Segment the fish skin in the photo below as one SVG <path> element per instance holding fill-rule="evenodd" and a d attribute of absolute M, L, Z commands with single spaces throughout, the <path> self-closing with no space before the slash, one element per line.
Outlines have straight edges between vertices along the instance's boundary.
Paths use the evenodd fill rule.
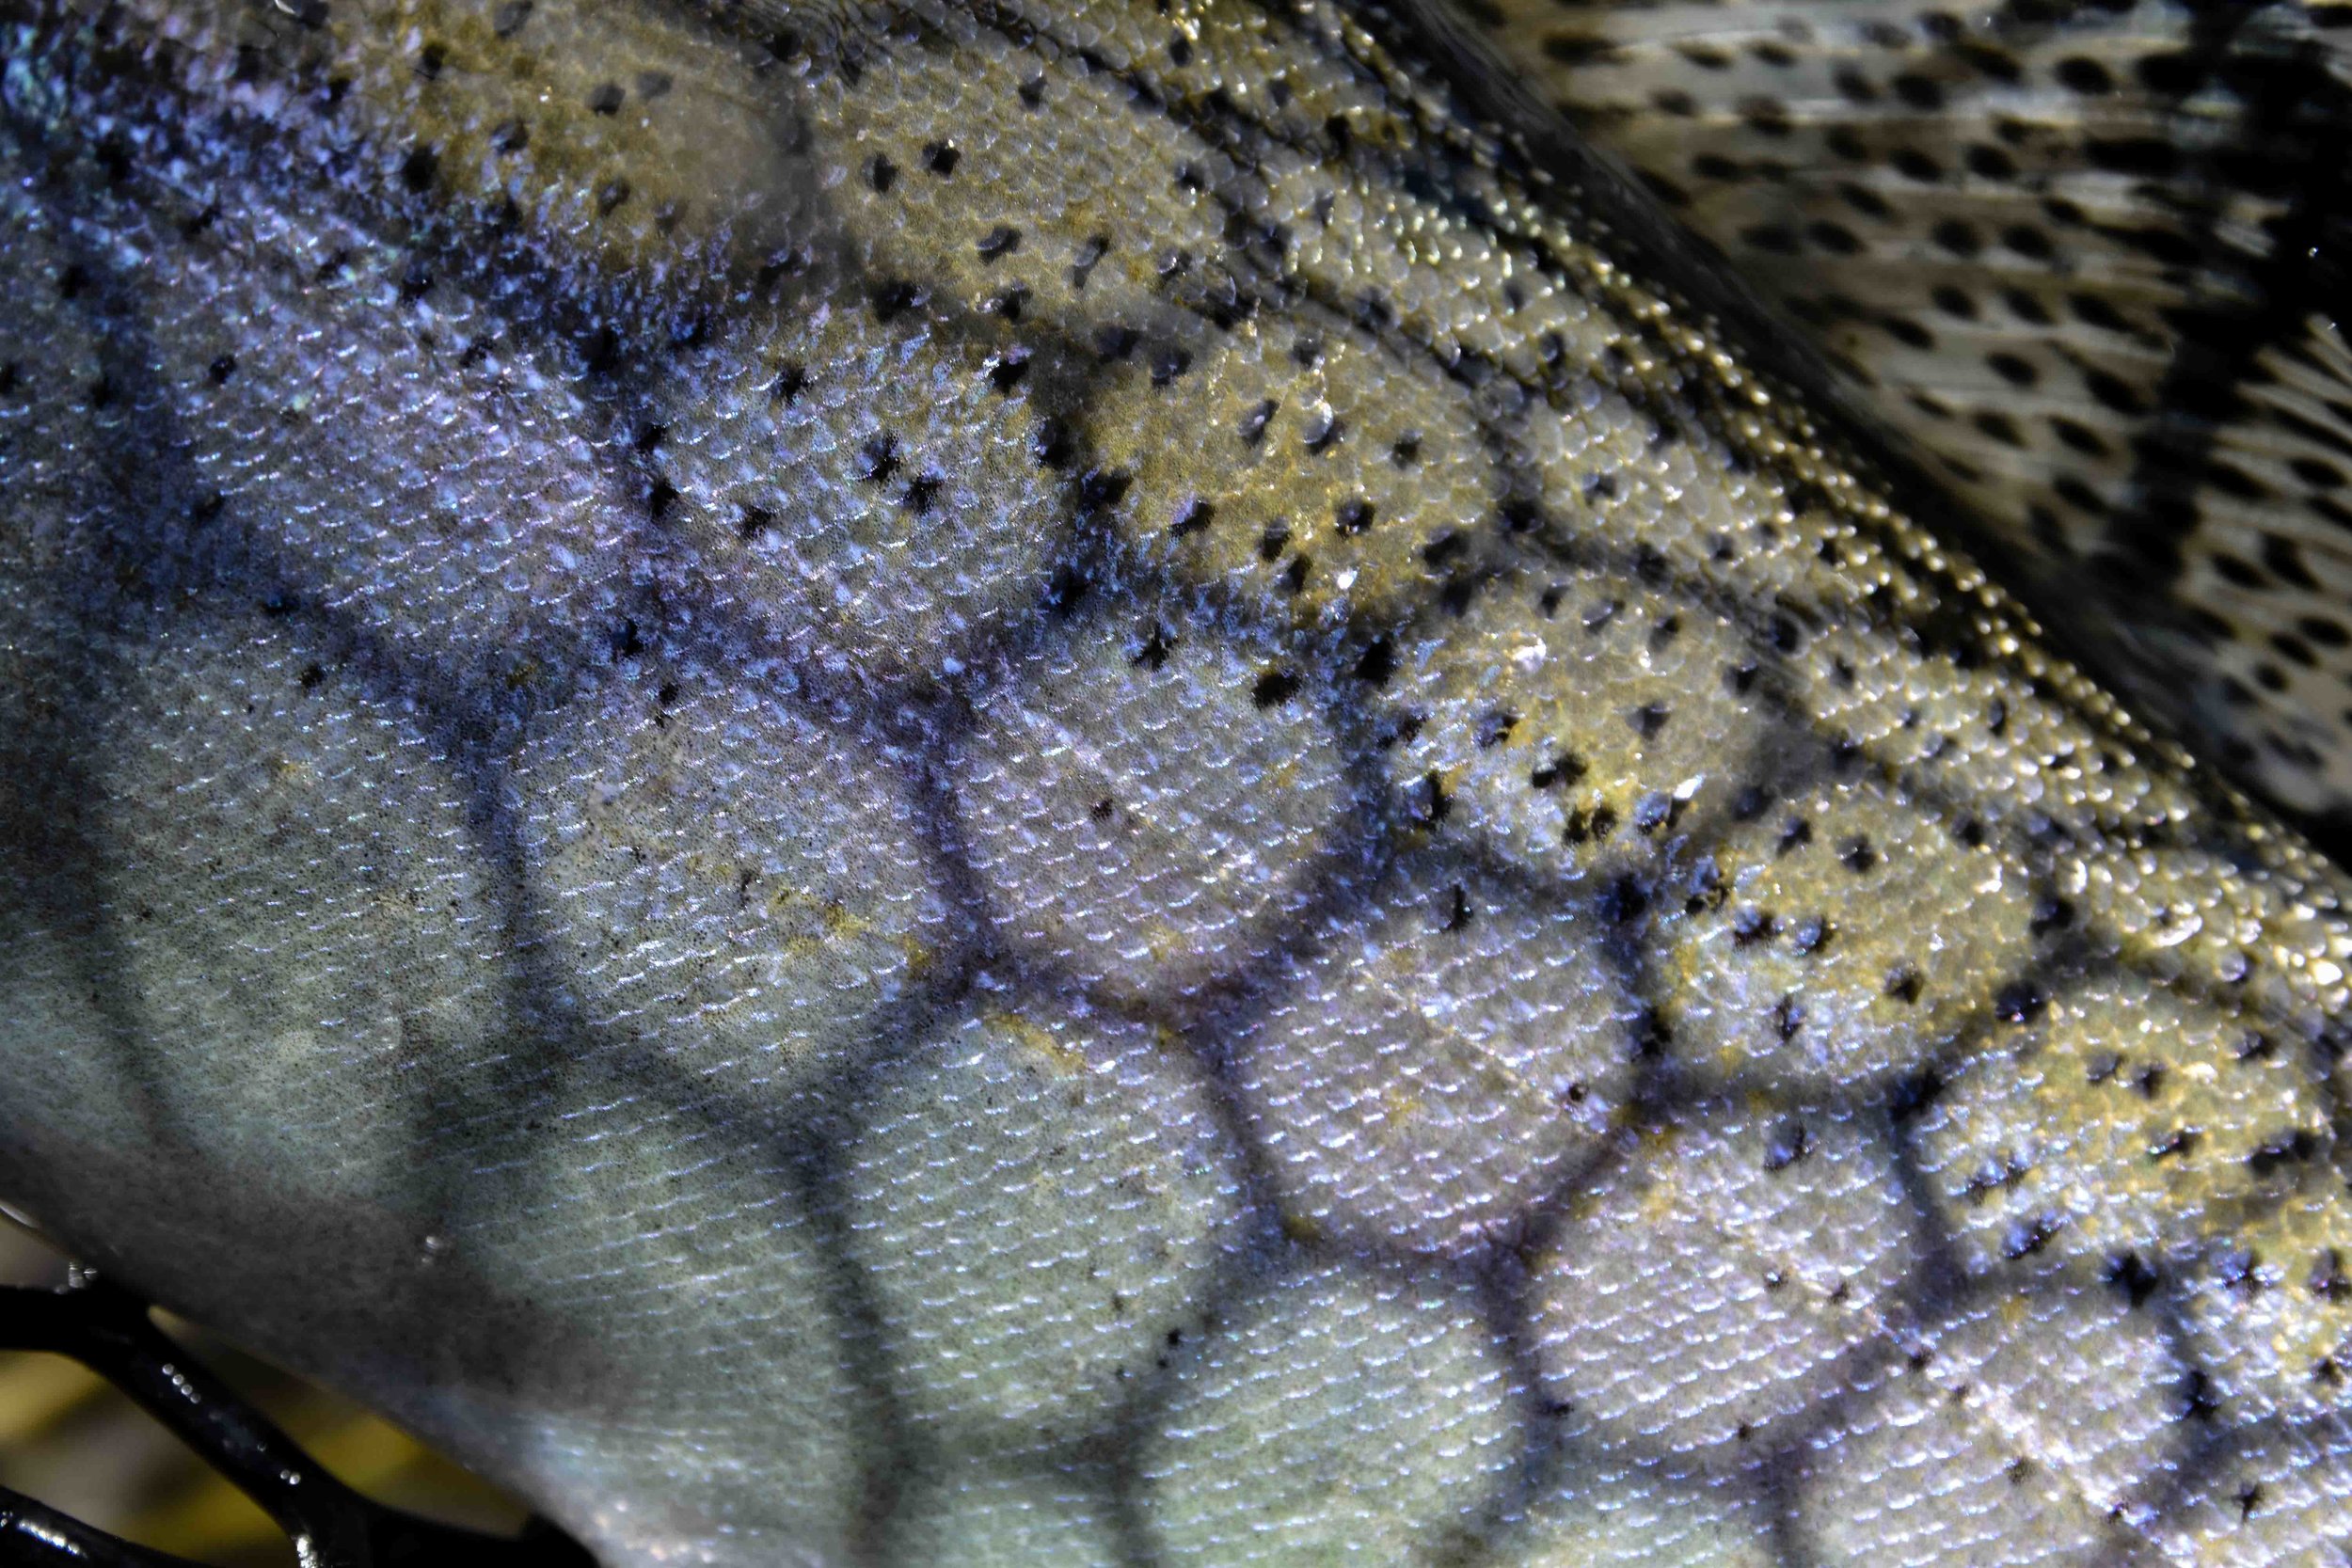
<path fill-rule="evenodd" d="M 1418 13 L 1259 8 L 123 5 L 99 12 L 12 0 L 6 14 L 7 309 L 0 311 L 0 1190 L 102 1268 L 396 1418 L 622 1562 L 2307 1562 L 2342 1544 L 2352 1462 L 2341 1369 L 2352 1311 L 2337 1071 L 2352 947 L 2341 874 L 2092 686 L 1916 509 L 1651 214 L 1477 120 L 1476 82 L 1421 77 L 1404 47 L 1449 36 Z"/>

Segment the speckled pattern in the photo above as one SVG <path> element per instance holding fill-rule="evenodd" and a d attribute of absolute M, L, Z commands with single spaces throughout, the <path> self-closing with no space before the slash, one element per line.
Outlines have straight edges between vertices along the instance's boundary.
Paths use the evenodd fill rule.
<path fill-rule="evenodd" d="M 2340 856 L 2352 852 L 2352 361 L 2341 318 L 2352 269 L 2352 177 L 2337 150 L 2352 132 L 2352 8 L 2338 0 L 2002 0 L 1969 8 L 1905 0 L 1453 0 L 1523 77 L 1603 147 L 1625 157 L 1661 198 L 1843 367 L 1856 404 L 1917 445 L 1923 462 L 1963 497 L 2052 623 L 2070 624 L 2138 707 L 2177 721 L 2246 786 L 2304 820 Z"/>
<path fill-rule="evenodd" d="M 624 1565 L 1833 1564 L 2330 1564 L 2352 1547 L 2352 1196 L 2336 1136 L 2352 937 L 2343 876 L 2054 656 L 2025 613 L 1920 525 L 1803 388 L 1631 195 L 1476 122 L 1473 87 L 1406 61 L 1435 18 L 1306 5 L 568 5 L 560 0 L 134 0 L 99 13 L 17 0 L 0 35 L 0 1192 L 103 1268 L 409 1424 Z"/>

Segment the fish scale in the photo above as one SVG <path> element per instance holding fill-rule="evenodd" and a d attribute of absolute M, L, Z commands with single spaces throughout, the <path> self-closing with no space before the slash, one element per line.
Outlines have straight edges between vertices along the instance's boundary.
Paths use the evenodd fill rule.
<path fill-rule="evenodd" d="M 386 1413 L 530 1501 L 612 1562 L 2311 1562 L 2344 1532 L 2347 1202 L 2335 1095 L 2352 940 L 2340 872 L 2079 674 L 2005 593 L 1913 515 L 1944 516 L 1737 297 L 1543 121 L 1487 125 L 1437 17 L 1344 8 L 246 4 L 15 9 L 6 61 L 9 305 L 0 315 L 0 662 L 6 663 L 0 1191 L 99 1267 Z"/>

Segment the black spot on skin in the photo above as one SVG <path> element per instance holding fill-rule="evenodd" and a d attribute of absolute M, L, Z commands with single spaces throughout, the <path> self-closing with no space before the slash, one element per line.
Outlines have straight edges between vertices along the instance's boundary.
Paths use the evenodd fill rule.
<path fill-rule="evenodd" d="M 1596 911 L 1600 919 L 1611 925 L 1629 924 L 1640 918 L 1649 906 L 1648 891 L 1636 877 L 1628 872 L 1613 879 L 1602 890 L 1596 899 Z"/>
<path fill-rule="evenodd" d="M 992 263 L 1018 250 L 1023 235 L 1019 229 L 1007 225 L 999 224 L 992 229 L 976 243 L 976 250 L 981 261 Z"/>
<path fill-rule="evenodd" d="M 1375 689 L 1384 687 L 1392 675 L 1395 668 L 1392 645 L 1387 638 L 1381 638 L 1371 643 L 1358 659 L 1352 670 L 1353 676 Z"/>
<path fill-rule="evenodd" d="M 1433 768 L 1407 786 L 1406 802 L 1406 817 L 1415 827 L 1434 829 L 1451 814 L 1452 801 L 1445 789 L 1440 772 Z"/>
<path fill-rule="evenodd" d="M 2054 72 L 2059 83 L 2076 93 L 2087 95 L 2106 95 L 2114 89 L 2113 76 L 2099 62 L 2083 56 L 2073 56 L 2061 61 Z"/>
<path fill-rule="evenodd" d="M 1025 377 L 1030 367 L 1030 357 L 1025 350 L 1015 347 L 994 356 L 989 363 L 986 373 L 993 388 L 1001 395 L 1009 395 Z"/>
<path fill-rule="evenodd" d="M 961 150 L 946 141 L 933 141 L 923 150 L 923 161 L 925 168 L 934 175 L 943 179 L 952 176 L 961 159 Z"/>
<path fill-rule="evenodd" d="M 867 171 L 868 182 L 872 190 L 878 194 L 886 194 L 893 188 L 898 172 L 896 165 L 886 155 L 877 154 L 869 161 Z"/>
<path fill-rule="evenodd" d="M 237 363 L 233 356 L 224 354 L 212 360 L 207 370 L 207 378 L 214 387 L 224 386 L 234 372 Z"/>
<path fill-rule="evenodd" d="M 1131 655 L 1131 665 L 1155 673 L 1165 667 L 1171 652 L 1172 642 L 1164 628 L 1154 623 Z"/>
<path fill-rule="evenodd" d="M 1334 511 L 1335 527 L 1342 535 L 1357 535 L 1365 532 L 1372 525 L 1375 514 L 1373 504 L 1365 498 L 1356 497 L 1337 504 Z"/>
<path fill-rule="evenodd" d="M 1970 147 L 1963 160 L 1971 173 L 1989 180 L 2005 181 L 2014 178 L 2018 167 L 2011 156 L 1991 145 L 1978 144 Z"/>
<path fill-rule="evenodd" d="M 625 102 L 625 91 L 619 85 L 608 82 L 597 86 L 588 94 L 587 104 L 593 113 L 602 116 L 616 116 Z"/>
<path fill-rule="evenodd" d="M 1818 247 L 1833 254 L 1850 256 L 1859 253 L 1862 248 L 1861 243 L 1851 231 L 1842 226 L 1824 220 L 1816 220 L 1807 226 L 1806 233 Z"/>
<path fill-rule="evenodd" d="M 1264 673 L 1256 681 L 1252 689 L 1252 702 L 1255 706 L 1262 709 L 1273 707 L 1288 702 L 1298 691 L 1299 680 L 1294 673 L 1279 668 Z"/>
<path fill-rule="evenodd" d="M 2013 1261 L 2041 1253 L 2065 1226 L 2065 1218 L 2056 1215 L 2039 1215 L 2012 1222 L 2003 1236 L 2002 1252 L 2005 1259 Z"/>
<path fill-rule="evenodd" d="M 2039 1018 L 2046 1006 L 2046 1001 L 2038 989 L 2029 982 L 2016 981 L 2005 984 L 1996 993 L 1994 1003 L 1994 1015 L 2006 1022 L 2017 1025 L 2029 1024 Z"/>
<path fill-rule="evenodd" d="M 1976 230 L 1963 219 L 1946 219 L 1934 225 L 1931 231 L 1931 238 L 1940 248 L 1963 259 L 1974 258 L 1981 249 L 1982 242 Z"/>
<path fill-rule="evenodd" d="M 1210 526 L 1215 511 L 1212 503 L 1196 498 L 1182 507 L 1168 528 L 1171 535 L 1181 538 L 1203 531 Z"/>
<path fill-rule="evenodd" d="M 2060 895 L 2049 895 L 2039 900 L 2029 919 L 2029 931 L 2037 936 L 2066 928 L 2072 925 L 2074 912 L 2071 902 Z"/>
<path fill-rule="evenodd" d="M 1091 514 L 1099 513 L 1118 507 L 1132 485 L 1132 476 L 1120 469 L 1093 469 L 1085 474 L 1079 482 L 1077 498 L 1081 511 Z"/>
<path fill-rule="evenodd" d="M 1766 1171 L 1777 1173 L 1804 1160 L 1813 1151 L 1808 1131 L 1803 1121 L 1790 1121 L 1776 1129 L 1769 1138 L 1763 1164 Z"/>
<path fill-rule="evenodd" d="M 1914 1005 L 1919 1000 L 1923 988 L 1922 977 L 1915 966 L 1905 963 L 1897 965 L 1887 975 L 1883 986 L 1883 993 L 1891 999 L 1908 1005 Z"/>
<path fill-rule="evenodd" d="M 2275 1136 L 2255 1150 L 2247 1160 L 2248 1168 L 2258 1179 L 2266 1178 L 2284 1169 L 2300 1165 L 2310 1161 L 2318 1149 L 2318 1143 L 2308 1131 L 2296 1129 L 2290 1132 Z"/>
<path fill-rule="evenodd" d="M 926 473 L 911 482 L 900 501 L 901 508 L 918 515 L 927 514 L 935 501 L 944 483 L 940 476 Z"/>
<path fill-rule="evenodd" d="M 420 144 L 408 152 L 400 166 L 398 176 L 402 184 L 413 194 L 422 194 L 432 187 L 437 171 L 439 152 L 429 144 Z"/>
<path fill-rule="evenodd" d="M 2110 1259 L 2104 1274 L 2104 1282 L 2124 1293 L 2131 1307 L 2138 1308 L 2162 1282 L 2160 1275 L 2135 1252 L 2125 1252 Z"/>
<path fill-rule="evenodd" d="M 1670 825 L 1677 815 L 1678 807 L 1672 798 L 1663 792 L 1655 790 L 1646 792 L 1636 801 L 1630 820 L 1635 832 L 1646 835 L 1654 833 L 1660 829 Z"/>
<path fill-rule="evenodd" d="M 1569 812 L 1563 828 L 1563 843 L 1576 845 L 1605 839 L 1613 832 L 1617 823 L 1617 812 L 1605 802 L 1589 807 L 1576 807 Z"/>
<path fill-rule="evenodd" d="M 1931 157 L 1915 150 L 1907 148 L 1896 151 L 1889 160 L 1895 168 L 1908 178 L 1920 182 L 1931 182 L 1941 180 L 1943 173 L 1941 166 Z"/>
<path fill-rule="evenodd" d="M 2003 228 L 2000 235 L 2001 243 L 2008 248 L 2019 255 L 2037 261 L 2049 261 L 2055 258 L 2055 247 L 2047 236 L 2038 230 L 2026 225 L 2013 225 Z"/>
<path fill-rule="evenodd" d="M 859 477 L 868 483 L 879 484 L 884 483 L 898 470 L 899 461 L 896 437 L 887 432 L 869 438 L 860 449 L 858 467 Z"/>
<path fill-rule="evenodd" d="M 2086 370 L 2083 374 L 2084 384 L 2095 399 L 2103 404 L 2121 413 L 2137 414 L 2142 410 L 2143 404 L 2140 396 L 2131 386 L 2110 372 L 2095 370 Z"/>
<path fill-rule="evenodd" d="M 650 520 L 660 523 L 679 496 L 678 490 L 665 476 L 656 475 L 650 483 L 647 493 L 647 510 Z"/>
<path fill-rule="evenodd" d="M 1945 1085 L 1941 1076 L 1931 1066 L 1907 1075 L 1899 1080 L 1889 1092 L 1888 1108 L 1890 1117 L 1899 1123 L 1915 1119 L 1931 1106 L 1942 1095 Z"/>
<path fill-rule="evenodd" d="M 1531 770 L 1529 779 L 1530 786 L 1539 790 L 1560 785 L 1570 785 L 1581 780 L 1587 771 L 1585 765 L 1571 752 L 1562 752 L 1550 761 Z"/>
<path fill-rule="evenodd" d="M 1896 76 L 1891 84 L 1896 95 L 1911 107 L 1924 111 L 1933 111 L 1943 106 L 1945 94 L 1942 87 L 1931 79 L 1915 73 L 1906 72 Z"/>

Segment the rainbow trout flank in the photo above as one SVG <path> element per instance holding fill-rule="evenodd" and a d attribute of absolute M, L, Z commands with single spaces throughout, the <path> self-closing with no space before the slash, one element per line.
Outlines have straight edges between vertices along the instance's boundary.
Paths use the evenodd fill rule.
<path fill-rule="evenodd" d="M 1787 333 L 1433 12 L 1320 4 L 569 4 L 563 0 L 0 0 L 0 1193 L 103 1270 L 373 1405 L 533 1502 L 611 1563 L 1275 1565 L 2322 1564 L 2352 1544 L 2352 1219 L 2339 1097 L 2352 937 L 2342 874 L 2094 686 L 1951 541 L 1967 531 Z"/>

